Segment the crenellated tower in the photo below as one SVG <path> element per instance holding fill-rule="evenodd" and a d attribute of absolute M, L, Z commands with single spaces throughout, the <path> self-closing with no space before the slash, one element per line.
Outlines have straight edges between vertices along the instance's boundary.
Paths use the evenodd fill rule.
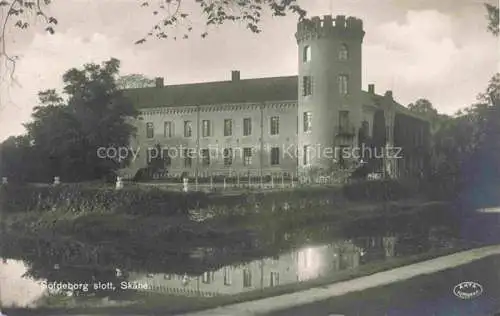
<path fill-rule="evenodd" d="M 298 44 L 299 56 L 298 78 L 299 76 L 298 113 L 299 122 L 298 129 L 299 171 L 305 171 L 311 167 L 329 168 L 336 161 L 331 157 L 338 152 L 336 148 L 357 146 L 357 131 L 361 124 L 362 110 L 361 98 L 362 88 L 362 42 L 365 34 L 362 20 L 356 18 L 339 15 L 334 18 L 330 15 L 322 17 L 315 17 L 299 22 L 295 36 Z"/>

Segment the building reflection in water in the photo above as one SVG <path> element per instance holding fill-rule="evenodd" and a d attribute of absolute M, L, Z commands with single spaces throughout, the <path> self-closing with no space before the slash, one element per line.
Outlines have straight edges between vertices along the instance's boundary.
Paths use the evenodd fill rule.
<path fill-rule="evenodd" d="M 372 253 L 377 253 L 385 257 L 392 257 L 395 253 L 396 237 L 377 237 L 364 240 L 348 240 L 326 245 L 305 247 L 279 256 L 261 259 L 237 266 L 227 266 L 214 271 L 208 271 L 199 276 L 160 274 L 130 273 L 129 280 L 133 282 L 147 283 L 151 291 L 187 296 L 206 296 L 229 295 L 281 285 L 305 281 L 332 275 L 341 270 L 354 269 L 367 261 L 361 258 Z M 383 258 L 379 255 L 374 257 Z"/>

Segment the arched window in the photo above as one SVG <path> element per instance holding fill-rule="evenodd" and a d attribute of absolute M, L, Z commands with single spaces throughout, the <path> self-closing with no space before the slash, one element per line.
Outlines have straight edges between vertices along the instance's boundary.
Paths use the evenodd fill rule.
<path fill-rule="evenodd" d="M 341 45 L 339 52 L 339 57 L 338 55 L 339 60 L 347 60 L 349 58 L 349 54 L 347 45 L 343 44 L 344 45 Z"/>
<path fill-rule="evenodd" d="M 311 47 L 308 45 L 304 47 L 303 54 L 303 62 L 305 63 L 310 61 L 311 59 Z"/>

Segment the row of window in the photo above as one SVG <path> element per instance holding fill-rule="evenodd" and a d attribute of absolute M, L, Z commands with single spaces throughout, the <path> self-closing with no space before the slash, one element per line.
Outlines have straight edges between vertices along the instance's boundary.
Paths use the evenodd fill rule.
<path fill-rule="evenodd" d="M 312 113 L 308 111 L 303 113 L 303 132 L 310 132 L 312 129 Z M 274 116 L 270 118 L 270 135 L 278 135 L 280 128 L 280 121 L 279 116 Z M 339 128 L 347 127 L 349 123 L 349 111 L 339 111 Z M 212 136 L 211 121 L 209 120 L 202 120 L 202 137 L 208 137 Z M 250 118 L 243 118 L 243 136 L 249 136 L 252 132 L 252 123 Z M 233 136 L 233 120 L 229 119 L 224 119 L 224 136 Z M 173 122 L 169 121 L 164 123 L 164 136 L 170 138 L 174 136 L 174 131 Z M 184 137 L 192 137 L 192 121 L 184 121 Z M 150 121 L 146 126 L 146 130 L 147 138 L 154 138 L 154 125 Z M 297 121 L 297 128 L 298 126 L 298 119 Z"/>
<path fill-rule="evenodd" d="M 270 135 L 278 135 L 280 128 L 280 123 L 279 116 L 274 116 L 270 118 Z M 209 120 L 202 120 L 202 137 L 209 137 L 213 136 L 212 122 Z M 233 119 L 224 119 L 223 132 L 224 136 L 233 136 Z M 250 136 L 252 133 L 252 123 L 251 118 L 243 118 L 243 136 Z M 172 121 L 168 121 L 164 123 L 164 136 L 170 138 L 175 136 L 174 129 L 174 125 Z M 192 121 L 186 120 L 188 121 L 184 121 L 184 131 L 183 133 L 184 137 L 192 137 L 193 132 L 193 128 Z M 146 124 L 146 134 L 147 138 L 154 138 L 154 125 L 151 121 Z"/>
<path fill-rule="evenodd" d="M 252 286 L 252 272 L 248 269 L 243 269 L 243 287 L 247 288 Z M 224 285 L 232 285 L 232 277 L 230 268 L 223 268 L 223 273 Z M 212 283 L 215 279 L 215 272 L 205 272 L 202 276 L 202 283 L 208 284 Z M 270 287 L 279 285 L 279 272 L 270 272 Z"/>
<path fill-rule="evenodd" d="M 347 45 L 343 44 L 340 48 L 338 52 L 338 56 L 337 56 L 339 60 L 348 60 L 349 58 L 349 51 Z M 311 46 L 308 45 L 303 48 L 303 62 L 306 63 L 310 62 L 312 59 L 312 51 Z"/>
<path fill-rule="evenodd" d="M 224 166 L 232 166 L 234 160 L 233 149 L 231 148 L 225 148 L 223 152 Z M 270 154 L 270 165 L 280 165 L 280 147 L 272 147 Z M 188 168 L 192 167 L 194 154 L 194 149 L 184 149 L 184 167 Z M 246 167 L 252 165 L 252 159 L 253 157 L 252 148 L 243 148 L 243 163 Z M 210 149 L 201 149 L 201 160 L 203 166 L 209 166 L 211 163 Z M 168 153 L 168 149 L 164 149 L 162 154 L 164 166 L 167 167 L 171 166 L 171 158 Z M 151 152 L 147 151 L 147 161 L 151 161 L 150 153 Z"/>
<path fill-rule="evenodd" d="M 191 168 L 193 164 L 194 149 L 184 149 L 184 168 Z M 280 147 L 272 147 L 270 154 L 270 164 L 274 166 L 280 164 Z M 225 148 L 223 152 L 224 162 L 224 166 L 232 166 L 234 160 L 233 149 L 231 148 Z M 251 166 L 253 157 L 252 148 L 243 148 L 243 162 L 244 166 Z M 311 146 L 309 145 L 303 145 L 303 165 L 310 165 Z M 203 166 L 209 166 L 211 163 L 210 149 L 202 149 L 201 153 L 202 163 Z M 171 159 L 167 152 L 164 152 L 162 156 L 164 160 L 164 165 L 167 169 L 171 164 Z M 149 150 L 148 153 L 147 161 L 151 160 L 149 156 Z M 163 151 L 167 151 L 166 149 Z"/>
<path fill-rule="evenodd" d="M 311 96 L 313 93 L 313 80 L 312 76 L 303 76 L 302 79 L 302 95 L 305 96 Z M 340 95 L 346 95 L 349 93 L 349 89 L 348 84 L 349 78 L 347 75 L 343 74 L 338 76 L 338 90 Z"/>

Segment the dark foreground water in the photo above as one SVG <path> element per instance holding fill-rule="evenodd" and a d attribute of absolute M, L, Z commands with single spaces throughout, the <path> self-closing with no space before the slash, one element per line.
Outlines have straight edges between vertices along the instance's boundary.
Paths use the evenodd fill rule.
<path fill-rule="evenodd" d="M 68 306 L 128 304 L 142 299 L 144 293 L 154 293 L 169 300 L 179 302 L 177 309 L 189 308 L 189 298 L 215 299 L 219 297 L 266 289 L 315 279 L 332 278 L 347 271 L 355 272 L 364 266 L 375 265 L 398 258 L 427 253 L 438 250 L 451 250 L 466 246 L 500 243 L 499 214 L 476 214 L 460 215 L 446 211 L 434 212 L 358 221 L 344 225 L 326 224 L 305 228 L 285 228 L 274 231 L 263 231 L 238 254 L 234 249 L 230 251 L 220 245 L 186 250 L 181 253 L 157 254 L 158 262 L 154 262 L 155 254 L 148 254 L 146 268 L 129 262 L 138 262 L 136 253 L 125 254 L 128 245 L 121 245 L 121 249 L 106 249 L 106 245 L 101 245 L 99 262 L 65 260 L 72 255 L 64 238 L 52 243 L 40 242 L 37 236 L 14 236 L 0 241 L 4 258 L 0 266 L 0 298 L 3 306 L 44 306 L 64 303 Z M 483 282 L 488 293 L 498 295 L 498 261 L 488 261 L 474 274 L 462 272 L 441 278 L 447 281 L 431 286 L 432 292 L 419 288 L 391 290 L 397 295 L 380 299 L 373 293 L 367 294 L 367 299 L 360 297 L 344 303 L 334 301 L 308 307 L 319 312 L 313 315 L 326 315 L 333 312 L 348 315 L 475 315 L 452 313 L 448 314 L 416 313 L 420 309 L 434 306 L 436 311 L 443 306 L 465 306 L 463 302 L 451 296 L 450 286 L 473 279 Z M 309 309 L 305 308 L 282 315 L 303 315 Z M 405 296 L 423 297 L 423 301 L 412 299 L 406 304 Z M 79 254 L 75 258 L 92 257 L 92 253 Z M 482 299 L 487 300 L 493 297 L 486 295 Z M 120 256 L 109 255 L 120 251 Z"/>

